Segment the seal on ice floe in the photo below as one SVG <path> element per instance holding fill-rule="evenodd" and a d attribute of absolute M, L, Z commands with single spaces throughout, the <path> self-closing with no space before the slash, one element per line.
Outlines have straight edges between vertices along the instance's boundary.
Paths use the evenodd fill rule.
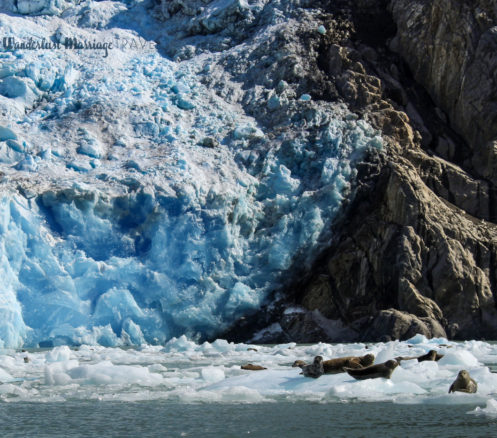
<path fill-rule="evenodd" d="M 389 360 L 384 363 L 373 365 L 367 367 L 354 369 L 350 368 L 344 368 L 345 371 L 351 376 L 358 380 L 363 380 L 377 378 L 384 378 L 389 379 L 395 369 L 399 364 L 396 360 Z"/>
<path fill-rule="evenodd" d="M 427 361 L 439 361 L 440 359 L 444 357 L 444 355 L 442 354 L 437 353 L 435 350 L 430 350 L 424 355 L 420 356 L 417 358 L 418 362 Z"/>
<path fill-rule="evenodd" d="M 334 374 L 344 372 L 344 367 L 351 368 L 360 368 L 368 366 L 373 364 L 375 358 L 374 354 L 369 353 L 363 356 L 350 356 L 326 360 L 323 363 L 324 374 Z M 297 360 L 293 363 L 292 367 L 301 367 L 306 366 L 306 362 L 301 360 Z"/>
<path fill-rule="evenodd" d="M 475 380 L 470 377 L 469 373 L 465 370 L 461 370 L 458 374 L 457 378 L 452 384 L 449 389 L 449 393 L 457 391 L 460 392 L 473 393 L 477 393 L 477 384 Z"/>
<path fill-rule="evenodd" d="M 246 370 L 254 371 L 261 370 L 266 370 L 267 368 L 259 365 L 255 365 L 250 363 L 249 364 L 241 365 L 241 369 Z"/>
<path fill-rule="evenodd" d="M 398 362 L 407 360 L 411 360 L 416 359 L 420 362 L 427 361 L 439 361 L 442 357 L 443 359 L 444 355 L 438 353 L 434 350 L 430 350 L 425 354 L 420 356 L 416 356 L 404 357 L 400 356 L 395 358 Z"/>
<path fill-rule="evenodd" d="M 324 374 L 323 361 L 323 360 L 322 356 L 316 356 L 314 359 L 313 363 L 309 365 L 304 365 L 302 368 L 302 373 L 299 373 L 307 377 L 317 378 Z"/>
<path fill-rule="evenodd" d="M 363 356 L 350 356 L 332 359 L 327 360 L 323 362 L 324 374 L 334 374 L 344 372 L 344 368 L 349 368 L 356 369 L 365 367 L 369 366 L 373 364 L 375 358 L 374 354 L 367 354 Z"/>

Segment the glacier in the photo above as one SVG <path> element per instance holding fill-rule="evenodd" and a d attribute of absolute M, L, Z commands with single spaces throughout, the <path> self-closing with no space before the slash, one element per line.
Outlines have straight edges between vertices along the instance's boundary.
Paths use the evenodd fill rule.
<path fill-rule="evenodd" d="M 4 283 L 0 293 L 0 348 L 96 344 L 104 346 L 160 344 L 182 335 L 199 340 L 215 337 L 240 317 L 256 310 L 291 277 L 295 267 L 309 266 L 315 256 L 332 239 L 332 224 L 351 190 L 357 163 L 368 150 L 382 148 L 382 138 L 370 125 L 340 103 L 326 102 L 298 81 L 304 67 L 297 62 L 288 70 L 288 42 L 280 42 L 282 31 L 290 40 L 302 4 L 297 2 L 262 1 L 159 2 L 139 1 L 4 1 L 0 3 L 0 27 L 4 36 L 0 53 L 0 272 Z M 91 44 L 85 50 L 63 45 L 68 37 Z M 318 39 L 324 33 L 314 17 L 305 23 Z M 29 40 L 38 44 L 37 49 L 26 49 Z M 188 7 L 199 8 L 194 19 Z"/>

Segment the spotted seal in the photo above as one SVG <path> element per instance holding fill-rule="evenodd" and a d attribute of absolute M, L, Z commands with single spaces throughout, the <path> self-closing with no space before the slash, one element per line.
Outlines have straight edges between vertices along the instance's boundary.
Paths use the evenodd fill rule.
<path fill-rule="evenodd" d="M 358 380 L 363 380 L 382 377 L 383 378 L 389 379 L 395 369 L 399 364 L 396 360 L 389 360 L 384 363 L 373 365 L 367 367 L 354 369 L 352 368 L 344 368 L 345 371 L 351 376 Z"/>
<path fill-rule="evenodd" d="M 323 361 L 323 360 L 322 356 L 316 356 L 314 359 L 313 363 L 309 365 L 304 365 L 302 368 L 302 372 L 299 374 L 302 374 L 307 377 L 317 378 L 324 374 Z"/>
<path fill-rule="evenodd" d="M 457 378 L 452 384 L 449 389 L 449 393 L 457 391 L 460 392 L 473 393 L 477 393 L 477 384 L 475 380 L 471 378 L 469 372 L 465 370 L 461 370 L 458 374 Z"/>
<path fill-rule="evenodd" d="M 292 367 L 299 367 L 301 368 L 307 365 L 305 361 L 301 360 L 296 360 L 292 365 Z"/>

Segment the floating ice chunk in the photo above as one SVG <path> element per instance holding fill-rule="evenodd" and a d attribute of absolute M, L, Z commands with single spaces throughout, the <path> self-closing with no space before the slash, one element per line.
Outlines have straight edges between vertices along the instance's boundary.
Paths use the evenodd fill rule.
<path fill-rule="evenodd" d="M 375 363 L 382 363 L 394 358 L 396 356 L 395 354 L 395 350 L 396 342 L 388 342 L 390 343 L 384 344 L 384 348 L 380 349 L 376 354 L 375 352 Z"/>
<path fill-rule="evenodd" d="M 220 352 L 224 352 L 233 351 L 235 350 L 235 344 L 231 343 L 226 340 L 222 339 L 216 339 L 211 345 L 214 349 Z"/>
<path fill-rule="evenodd" d="M 163 365 L 158 363 L 156 364 L 155 364 L 148 366 L 149 371 L 155 373 L 159 373 L 168 371 L 167 370 L 167 368 Z"/>
<path fill-rule="evenodd" d="M 231 403 L 235 402 L 240 403 L 259 403 L 265 401 L 265 398 L 258 391 L 251 388 L 241 386 L 243 387 L 233 387 L 224 389 L 220 391 L 221 399 L 222 401 Z"/>
<path fill-rule="evenodd" d="M 29 393 L 29 391 L 23 388 L 18 385 L 10 384 L 6 383 L 8 384 L 0 384 L 0 394 L 5 395 L 21 397 L 26 397 Z M 1 379 L 0 377 L 0 381 L 1 383 Z"/>
<path fill-rule="evenodd" d="M 187 338 L 184 334 L 178 338 L 174 337 L 168 341 L 164 347 L 163 352 L 183 352 L 195 349 L 196 345 L 195 343 L 187 339 Z"/>
<path fill-rule="evenodd" d="M 0 368 L 0 383 L 4 383 L 13 381 L 14 380 L 13 376 L 12 376 L 7 372 L 4 369 Z"/>
<path fill-rule="evenodd" d="M 416 360 L 409 360 L 407 361 L 402 361 L 400 367 L 393 373 L 391 378 L 394 380 L 400 380 L 404 374 L 406 379 L 414 381 L 418 383 L 426 381 L 436 377 L 445 377 L 449 378 L 453 375 L 452 371 L 444 369 L 444 367 L 439 366 L 439 362 L 435 361 L 427 361 L 419 362 Z"/>
<path fill-rule="evenodd" d="M 59 346 L 48 352 L 45 357 L 47 362 L 58 362 L 67 361 L 70 359 L 71 355 L 71 351 L 69 347 L 67 346 Z"/>
<path fill-rule="evenodd" d="M 428 338 L 424 335 L 418 333 L 414 336 L 406 341 L 407 343 L 414 344 L 419 344 L 426 343 L 428 342 Z"/>
<path fill-rule="evenodd" d="M 476 367 L 480 364 L 478 360 L 471 352 L 463 350 L 450 350 L 445 354 L 443 358 L 437 362 L 441 365 L 456 365 L 462 368 L 469 368 Z"/>
<path fill-rule="evenodd" d="M 58 385 L 62 386 L 63 385 L 68 385 L 72 380 L 70 376 L 65 372 L 59 369 L 53 369 L 53 367 L 45 367 L 44 373 L 45 383 L 47 385 L 55 386 Z"/>
<path fill-rule="evenodd" d="M 447 339 L 443 338 L 433 338 L 429 339 L 424 335 L 420 334 L 416 334 L 416 335 L 406 341 L 405 342 L 409 344 L 415 344 L 413 345 L 422 344 L 437 344 L 437 345 L 450 343 Z"/>
<path fill-rule="evenodd" d="M 138 384 L 146 386 L 154 386 L 163 383 L 163 377 L 159 374 L 155 373 L 151 373 L 148 367 L 123 365 L 115 365 L 111 362 L 106 360 L 93 365 L 83 365 L 72 368 L 66 372 L 72 379 L 80 383 L 101 385 L 102 384 Z"/>
<path fill-rule="evenodd" d="M 203 379 L 208 383 L 215 383 L 225 379 L 225 374 L 222 368 L 218 367 L 214 367 L 210 367 L 202 368 L 201 373 Z"/>
<path fill-rule="evenodd" d="M 470 414 L 487 416 L 492 417 L 497 417 L 497 401 L 494 399 L 489 399 L 487 402 L 486 407 L 482 408 L 480 407 L 476 407 L 473 411 L 467 412 Z"/>
<path fill-rule="evenodd" d="M 311 96 L 308 94 L 303 94 L 300 96 L 300 100 L 303 101 L 309 101 L 311 100 Z"/>
<path fill-rule="evenodd" d="M 424 389 L 415 383 L 406 381 L 394 382 L 388 379 L 379 378 L 359 381 L 348 382 L 334 386 L 326 393 L 326 398 L 352 399 L 371 400 L 379 400 L 390 399 L 392 394 L 403 394 L 407 393 L 411 395 L 418 395 L 427 393 Z"/>
<path fill-rule="evenodd" d="M 325 35 L 326 33 L 326 28 L 322 25 L 320 25 L 317 30 L 320 34 Z"/>

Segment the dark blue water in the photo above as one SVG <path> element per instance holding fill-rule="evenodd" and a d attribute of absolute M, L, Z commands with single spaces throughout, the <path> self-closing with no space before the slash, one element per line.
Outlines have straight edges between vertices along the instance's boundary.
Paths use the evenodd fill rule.
<path fill-rule="evenodd" d="M 475 405 L 401 405 L 389 403 L 374 403 L 322 404 L 306 402 L 285 402 L 254 404 L 180 404 L 159 401 L 134 403 L 118 402 L 81 402 L 71 401 L 60 403 L 0 403 L 0 436 L 4 438 L 13 437 L 214 437 L 268 437 L 303 438 L 316 436 L 320 438 L 357 437 L 438 437 L 497 437 L 497 419 L 466 414 L 474 409 Z"/>

